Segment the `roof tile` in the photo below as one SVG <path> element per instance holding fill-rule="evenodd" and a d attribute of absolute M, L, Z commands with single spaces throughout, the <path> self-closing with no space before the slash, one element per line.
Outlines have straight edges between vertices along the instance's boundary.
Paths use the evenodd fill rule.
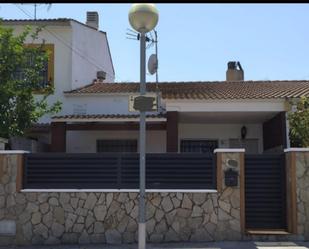
<path fill-rule="evenodd" d="M 309 81 L 239 81 L 235 82 L 219 81 L 215 81 L 211 82 L 172 82 L 150 83 L 146 83 L 147 91 L 155 93 L 157 85 L 164 99 L 256 99 L 279 98 L 294 97 L 309 96 Z M 70 91 L 64 93 L 69 94 L 102 94 L 125 93 L 139 93 L 139 83 L 135 82 L 129 83 L 95 83 Z"/>

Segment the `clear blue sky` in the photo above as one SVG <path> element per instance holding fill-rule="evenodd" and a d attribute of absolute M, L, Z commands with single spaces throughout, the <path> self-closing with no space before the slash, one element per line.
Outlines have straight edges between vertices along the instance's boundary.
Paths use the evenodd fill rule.
<path fill-rule="evenodd" d="M 160 16 L 157 28 L 159 39 L 159 81 L 201 81 L 224 80 L 228 61 L 233 60 L 240 61 L 245 72 L 245 80 L 309 80 L 309 4 L 157 4 Z M 126 39 L 126 29 L 130 27 L 128 20 L 128 12 L 131 4 L 53 4 L 48 12 L 46 6 L 42 5 L 38 7 L 37 18 L 56 18 L 61 17 L 72 18 L 85 23 L 86 11 L 98 11 L 100 20 L 100 29 L 107 32 L 116 74 L 116 81 L 139 81 L 139 45 L 137 41 Z M 11 19 L 29 19 L 26 15 L 13 4 L 0 4 L 0 17 Z M 18 5 L 26 11 L 33 14 L 33 5 L 28 4 Z M 155 76 L 147 75 L 147 81 L 155 81 Z M 154 48 L 147 50 L 147 57 L 154 52 Z"/>

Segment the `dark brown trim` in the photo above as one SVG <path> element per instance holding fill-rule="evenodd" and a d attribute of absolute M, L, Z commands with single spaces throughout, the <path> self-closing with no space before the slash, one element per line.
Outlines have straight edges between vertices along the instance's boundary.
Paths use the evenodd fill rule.
<path fill-rule="evenodd" d="M 297 201 L 296 174 L 296 152 L 289 152 L 287 153 L 286 154 L 286 176 L 287 192 L 286 190 L 287 196 L 287 228 L 288 232 L 295 234 L 297 233 Z"/>
<path fill-rule="evenodd" d="M 64 122 L 52 122 L 51 125 L 51 152 L 66 152 L 66 123 Z"/>
<path fill-rule="evenodd" d="M 285 112 L 280 112 L 275 116 L 267 121 L 263 123 L 263 144 L 264 150 L 266 150 L 274 148 L 280 146 L 282 147 L 282 149 L 287 147 L 287 143 L 286 124 L 286 119 Z"/>
<path fill-rule="evenodd" d="M 222 154 L 223 153 L 219 152 L 217 154 L 217 190 L 219 193 L 222 192 Z"/>
<path fill-rule="evenodd" d="M 16 183 L 16 191 L 17 193 L 21 191 L 23 188 L 23 168 L 24 166 L 23 161 L 24 163 L 23 157 L 25 157 L 21 154 L 20 154 L 18 155 L 17 156 L 17 166 Z"/>
<path fill-rule="evenodd" d="M 119 124 L 115 123 L 114 124 L 108 123 L 110 124 L 104 123 L 93 123 L 73 124 L 67 124 L 66 126 L 66 130 L 139 130 L 139 123 L 132 123 L 128 122 L 128 123 Z M 166 128 L 166 124 L 165 122 L 162 122 L 158 123 L 147 123 L 146 126 L 147 130 L 165 130 Z"/>
<path fill-rule="evenodd" d="M 240 173 L 239 171 L 240 179 L 240 219 L 241 231 L 243 235 L 245 232 L 246 223 L 245 218 L 245 157 L 244 159 L 245 153 L 241 152 L 243 153 L 239 153 L 240 165 Z"/>
<path fill-rule="evenodd" d="M 4 175 L 5 161 L 6 157 L 3 153 L 1 156 L 0 154 L 0 184 L 2 183 L 1 180 Z"/>
<path fill-rule="evenodd" d="M 167 137 L 166 150 L 168 152 L 178 152 L 178 112 L 176 111 L 170 111 L 172 112 L 167 112 L 166 130 L 167 132 L 166 139 Z"/>

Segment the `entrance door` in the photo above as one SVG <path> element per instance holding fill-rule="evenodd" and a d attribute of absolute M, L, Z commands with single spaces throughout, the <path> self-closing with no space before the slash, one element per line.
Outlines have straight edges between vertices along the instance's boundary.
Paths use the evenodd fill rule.
<path fill-rule="evenodd" d="M 286 217 L 286 182 L 285 159 L 285 154 L 260 154 L 258 155 L 245 155 L 245 219 L 246 229 L 268 229 L 270 230 L 275 229 L 286 230 L 287 226 Z"/>

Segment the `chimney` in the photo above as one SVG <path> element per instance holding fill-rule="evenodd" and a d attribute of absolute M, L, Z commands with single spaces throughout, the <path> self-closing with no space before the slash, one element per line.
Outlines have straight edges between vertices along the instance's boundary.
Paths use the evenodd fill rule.
<path fill-rule="evenodd" d="M 228 68 L 226 72 L 226 81 L 243 81 L 244 79 L 244 72 L 241 66 L 240 62 L 233 61 L 229 61 L 227 65 L 228 65 Z"/>
<path fill-rule="evenodd" d="M 97 77 L 96 82 L 99 83 L 103 83 L 103 82 L 106 78 L 106 72 L 102 71 L 97 71 Z"/>
<path fill-rule="evenodd" d="M 88 11 L 87 14 L 87 18 L 86 25 L 87 25 L 94 28 L 98 30 L 99 26 L 99 19 L 98 12 L 92 11 Z"/>

